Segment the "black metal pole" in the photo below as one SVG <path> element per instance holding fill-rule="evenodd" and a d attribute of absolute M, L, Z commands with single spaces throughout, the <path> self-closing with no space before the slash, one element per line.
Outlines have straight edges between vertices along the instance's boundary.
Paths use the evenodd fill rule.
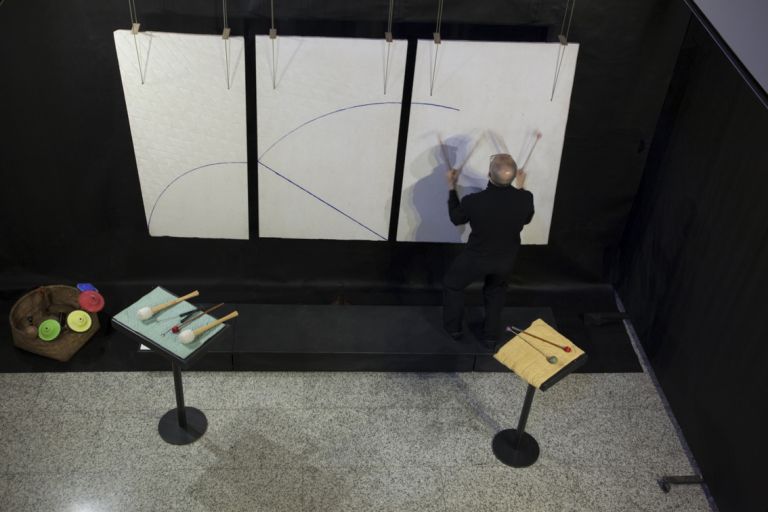
<path fill-rule="evenodd" d="M 187 422 L 186 411 L 184 402 L 183 387 L 180 367 L 174 360 L 172 364 L 177 405 L 177 414 L 179 426 L 185 429 L 187 426 Z"/>
<path fill-rule="evenodd" d="M 517 429 L 517 448 L 519 448 L 520 443 L 524 433 L 528 417 L 531 407 L 534 394 L 536 389 L 533 385 L 529 384 L 526 393 L 522 410 Z"/>
<path fill-rule="evenodd" d="M 536 388 L 529 383 L 518 423 L 517 429 L 506 429 L 499 432 L 493 437 L 492 448 L 495 456 L 503 463 L 512 467 L 527 467 L 535 463 L 538 458 L 540 450 L 537 441 L 529 434 L 525 432 L 526 425 Z"/>
<path fill-rule="evenodd" d="M 181 369 L 181 365 L 177 361 L 172 361 L 172 365 L 177 407 L 166 412 L 160 420 L 158 427 L 160 436 L 168 443 L 176 445 L 184 445 L 189 444 L 200 438 L 207 429 L 207 419 L 201 411 L 193 407 L 186 407 L 184 397 Z"/>

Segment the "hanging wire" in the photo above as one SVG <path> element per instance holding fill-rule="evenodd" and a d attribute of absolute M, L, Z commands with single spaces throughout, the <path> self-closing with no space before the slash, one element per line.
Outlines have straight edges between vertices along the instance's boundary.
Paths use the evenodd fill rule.
<path fill-rule="evenodd" d="M 129 0 L 129 9 L 131 20 L 132 25 L 136 23 L 138 23 L 138 19 L 137 12 L 134 0 Z"/>
<path fill-rule="evenodd" d="M 438 7 L 435 31 L 433 35 L 434 41 L 435 53 L 431 68 L 430 79 L 430 97 L 433 93 L 436 73 L 438 55 L 439 47 L 441 43 L 441 39 L 440 34 L 442 21 L 444 0 L 438 0 Z"/>
<path fill-rule="evenodd" d="M 438 10 L 436 24 L 435 33 L 440 34 L 441 28 L 443 9 L 444 0 L 439 0 L 438 5 Z"/>
<path fill-rule="evenodd" d="M 394 6 L 394 0 L 390 0 L 389 5 L 388 19 L 387 30 L 385 36 L 386 46 L 387 44 L 384 77 L 384 86 L 383 88 L 385 96 L 387 93 L 387 88 L 389 68 L 391 47 L 393 42 L 392 35 L 392 30 Z"/>
<path fill-rule="evenodd" d="M 559 35 L 561 35 L 565 33 L 565 25 L 570 3 L 570 0 L 566 0 L 566 4 L 565 6 L 563 20 L 561 25 L 561 29 L 559 33 Z"/>
<path fill-rule="evenodd" d="M 130 17 L 131 17 L 131 30 L 133 35 L 135 48 L 141 83 L 143 85 L 145 82 L 144 74 L 141 62 L 139 49 L 137 35 L 140 29 L 140 25 L 136 7 L 134 0 L 128 0 Z"/>
<path fill-rule="evenodd" d="M 558 37 L 560 42 L 556 62 L 555 76 L 554 77 L 550 100 L 551 102 L 553 100 L 561 68 L 569 38 L 572 20 L 575 9 L 575 4 L 576 0 L 566 0 L 565 9 L 560 33 Z M 566 18 L 568 21 L 566 30 Z M 569 13 L 569 6 L 570 8 L 570 16 Z"/>
<path fill-rule="evenodd" d="M 272 60 L 272 76 L 273 90 L 276 89 L 277 65 L 276 51 L 275 46 L 275 42 L 277 35 L 275 24 L 274 7 L 274 0 L 270 0 L 270 12 L 271 22 L 270 31 L 269 35 L 271 40 Z"/>
<path fill-rule="evenodd" d="M 223 31 L 222 35 L 224 47 L 226 66 L 226 77 L 227 89 L 231 90 L 230 75 L 230 31 L 228 23 L 228 7 L 227 0 L 222 0 Z"/>

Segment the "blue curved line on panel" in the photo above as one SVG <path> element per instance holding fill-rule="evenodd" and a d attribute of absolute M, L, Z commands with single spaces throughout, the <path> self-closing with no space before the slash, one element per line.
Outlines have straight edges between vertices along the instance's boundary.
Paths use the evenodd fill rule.
<path fill-rule="evenodd" d="M 307 125 L 331 115 L 359 108 L 375 106 L 390 105 L 401 105 L 402 102 L 377 102 L 355 105 L 338 109 L 321 115 L 307 121 L 301 124 L 280 137 L 274 142 L 259 156 L 259 160 L 265 156 L 273 147 L 292 134 Z M 438 108 L 442 108 L 455 111 L 461 111 L 457 108 L 445 105 L 423 102 L 412 102 L 411 105 L 430 106 Z"/>
<path fill-rule="evenodd" d="M 401 105 L 403 102 L 376 102 L 350 106 L 342 108 L 320 115 L 301 124 L 280 137 L 267 148 L 258 158 L 258 163 L 273 173 L 331 208 L 380 238 L 385 241 L 388 239 L 361 222 L 292 180 L 266 164 L 261 160 L 267 153 L 283 140 L 302 128 L 314 122 L 329 116 L 335 114 L 359 108 L 375 106 L 390 105 Z M 460 111 L 460 109 L 446 105 L 424 102 L 412 102 L 411 105 L 428 106 L 447 109 L 454 111 Z"/>
<path fill-rule="evenodd" d="M 363 104 L 350 106 L 339 109 L 320 115 L 301 124 L 280 137 L 273 143 L 258 157 L 257 162 L 264 167 L 276 175 L 334 210 L 383 240 L 388 239 L 335 206 L 281 173 L 261 161 L 264 156 L 280 142 L 300 129 L 314 122 L 329 116 L 335 114 L 359 108 L 386 105 L 401 105 L 401 102 L 374 102 Z M 155 210 L 160 200 L 170 187 L 182 178 L 189 174 L 205 168 L 218 165 L 239 164 L 247 164 L 247 162 L 218 162 L 206 164 L 186 171 L 175 178 L 169 183 L 164 188 L 155 200 L 148 219 L 147 224 L 149 230 Z M 460 109 L 446 105 L 424 102 L 412 102 L 412 105 L 427 106 L 446 109 L 454 111 L 460 111 Z"/>
<path fill-rule="evenodd" d="M 180 179 L 189 174 L 205 168 L 218 165 L 241 164 L 247 164 L 247 161 L 233 161 L 229 162 L 218 162 L 206 164 L 186 171 L 169 182 L 157 197 L 151 210 L 147 223 L 147 227 L 150 227 L 154 212 L 160 200 L 167 190 Z"/>

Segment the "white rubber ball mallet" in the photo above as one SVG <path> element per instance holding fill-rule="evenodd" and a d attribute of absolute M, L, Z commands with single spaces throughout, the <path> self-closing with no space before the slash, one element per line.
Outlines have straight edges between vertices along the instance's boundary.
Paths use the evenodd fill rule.
<path fill-rule="evenodd" d="M 188 329 L 183 331 L 179 334 L 179 340 L 184 344 L 188 344 L 194 341 L 196 337 L 220 324 L 225 322 L 238 316 L 238 312 L 234 311 L 226 316 L 199 328 L 192 330 Z"/>
<path fill-rule="evenodd" d="M 141 320 L 147 320 L 159 312 L 186 300 L 192 298 L 199 296 L 199 291 L 193 291 L 191 293 L 168 302 L 150 307 L 143 307 L 137 311 L 137 317 Z"/>

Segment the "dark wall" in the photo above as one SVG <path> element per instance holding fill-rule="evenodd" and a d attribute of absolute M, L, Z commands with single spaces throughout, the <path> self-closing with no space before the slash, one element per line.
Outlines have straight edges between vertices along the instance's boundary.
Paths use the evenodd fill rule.
<path fill-rule="evenodd" d="M 227 285 L 269 283 L 278 287 L 313 283 L 369 283 L 430 286 L 438 284 L 445 265 L 457 248 L 440 245 L 322 241 L 261 240 L 239 241 L 150 238 L 147 233 L 129 128 L 112 36 L 113 29 L 130 27 L 127 2 L 116 0 L 95 2 L 84 0 L 6 0 L 0 9 L 0 118 L 1 215 L 0 268 L 4 276 L 38 274 L 98 282 L 173 279 L 219 282 Z M 523 248 L 515 274 L 517 282 L 574 282 L 600 280 L 618 241 L 640 178 L 648 147 L 689 15 L 680 2 L 664 0 L 596 0 L 578 4 L 570 38 L 581 45 L 549 246 Z M 523 33 L 557 35 L 562 18 L 563 0 L 445 2 L 444 37 L 482 39 L 513 39 Z M 282 34 L 294 33 L 382 38 L 388 1 L 276 1 L 277 26 Z M 221 33 L 219 0 L 136 0 L 140 20 L 146 30 Z M 394 35 L 430 37 L 437 2 L 396 1 Z M 268 2 L 230 1 L 230 24 L 237 35 L 266 32 Z M 250 161 L 255 162 L 255 118 L 249 116 Z M 250 165 L 250 180 L 256 184 L 256 166 Z"/>
<path fill-rule="evenodd" d="M 622 245 L 620 292 L 677 418 L 722 512 L 766 512 L 768 501 L 764 488 L 765 462 L 768 456 L 764 419 L 768 416 L 768 373 L 763 366 L 768 356 L 768 211 L 768 110 L 764 109 L 698 22 L 692 22 L 681 52 L 653 149 Z"/>

